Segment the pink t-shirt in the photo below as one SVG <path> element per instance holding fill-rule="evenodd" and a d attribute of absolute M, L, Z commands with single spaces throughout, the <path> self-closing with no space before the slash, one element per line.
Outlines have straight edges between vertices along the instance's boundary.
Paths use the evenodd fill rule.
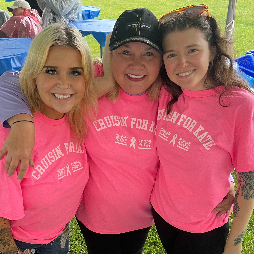
<path fill-rule="evenodd" d="M 182 94 L 174 105 L 170 114 L 166 114 L 167 103 L 170 99 L 170 95 L 165 89 L 161 89 L 157 122 L 157 132 L 156 141 L 160 166 L 151 198 L 151 202 L 156 211 L 170 224 L 182 230 L 197 233 L 206 232 L 223 225 L 229 220 L 224 215 L 216 219 L 216 213 L 210 213 L 221 201 L 230 189 L 229 175 L 235 169 L 240 172 L 252 171 L 254 167 L 254 116 L 254 95 L 242 89 L 235 89 L 226 93 L 226 97 L 223 97 L 222 104 L 229 107 L 222 107 L 219 103 L 219 95 L 224 88 L 223 86 L 215 89 L 200 91 L 188 91 L 184 90 Z"/>
<path fill-rule="evenodd" d="M 158 101 L 150 101 L 147 94 L 139 96 L 132 96 L 125 94 L 121 89 L 119 99 L 115 102 L 109 101 L 106 97 L 102 97 L 99 101 L 99 111 L 95 120 L 88 122 L 89 131 L 85 142 L 87 150 L 90 169 L 90 173 L 89 180 L 84 192 L 84 199 L 81 204 L 77 213 L 77 217 L 86 227 L 95 232 L 106 234 L 116 234 L 144 228 L 152 225 L 153 221 L 149 199 L 150 197 L 158 167 L 158 159 L 156 151 L 155 142 L 156 121 L 158 105 Z"/>
<path fill-rule="evenodd" d="M 35 22 L 31 17 L 27 16 L 14 16 L 12 17 L 11 17 L 4 23 L 0 29 L 2 31 L 10 38 L 30 38 L 34 39 L 37 34 L 42 31 L 42 29 L 39 23 Z"/>
<path fill-rule="evenodd" d="M 36 131 L 35 138 L 35 146 L 33 152 L 33 159 L 35 166 L 29 168 L 24 179 L 20 182 L 17 181 L 17 171 L 12 177 L 8 177 L 4 170 L 4 160 L 0 160 L 0 216 L 10 220 L 11 227 L 14 238 L 20 241 L 35 244 L 47 244 L 56 238 L 64 228 L 67 223 L 74 217 L 81 200 L 83 191 L 88 179 L 89 175 L 86 152 L 84 145 L 77 145 L 74 141 L 66 116 L 59 120 L 53 120 L 46 117 L 39 112 L 34 119 Z M 0 128 L 1 147 L 9 132 L 8 129 Z"/>

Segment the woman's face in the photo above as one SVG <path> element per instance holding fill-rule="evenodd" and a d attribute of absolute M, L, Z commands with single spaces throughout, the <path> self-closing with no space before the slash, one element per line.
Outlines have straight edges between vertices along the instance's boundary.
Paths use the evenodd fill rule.
<path fill-rule="evenodd" d="M 162 57 L 160 53 L 150 46 L 146 44 L 139 42 L 131 42 L 123 45 L 119 47 L 111 52 L 112 68 L 113 75 L 116 81 L 125 92 L 135 95 L 140 94 L 146 91 L 154 82 L 158 76 L 162 62 Z"/>
<path fill-rule="evenodd" d="M 172 81 L 178 85 L 185 90 L 206 90 L 211 86 L 206 79 L 207 75 L 207 71 L 209 66 L 209 62 L 213 60 L 214 55 L 211 51 L 208 43 L 205 39 L 203 33 L 199 29 L 193 28 L 188 29 L 180 31 L 175 31 L 166 35 L 163 41 L 163 58 L 168 77 Z"/>
<path fill-rule="evenodd" d="M 82 65 L 82 59 L 81 55 L 79 51 L 71 47 L 61 46 L 53 46 L 49 51 L 47 59 L 44 66 L 42 70 L 35 80 L 38 91 L 41 98 L 44 104 L 41 113 L 50 118 L 54 119 L 58 119 L 62 118 L 64 114 L 68 112 L 81 101 L 84 95 L 86 88 L 84 72 Z"/>

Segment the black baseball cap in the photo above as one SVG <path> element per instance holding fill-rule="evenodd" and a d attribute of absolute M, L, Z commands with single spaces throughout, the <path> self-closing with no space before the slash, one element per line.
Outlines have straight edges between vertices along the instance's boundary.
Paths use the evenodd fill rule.
<path fill-rule="evenodd" d="M 127 43 L 132 42 L 141 42 L 149 45 L 162 54 L 162 39 L 159 28 L 159 24 L 157 19 L 155 15 L 149 10 L 144 8 L 136 8 L 138 9 L 128 10 L 124 11 L 119 17 L 116 22 L 111 36 L 109 47 L 111 51 Z"/>

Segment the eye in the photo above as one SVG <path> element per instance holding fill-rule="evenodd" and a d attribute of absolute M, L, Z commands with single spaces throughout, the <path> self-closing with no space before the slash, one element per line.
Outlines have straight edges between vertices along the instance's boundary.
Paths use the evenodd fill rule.
<path fill-rule="evenodd" d="M 81 75 L 82 73 L 82 72 L 78 70 L 74 70 L 70 72 L 70 75 L 77 76 Z"/>
<path fill-rule="evenodd" d="M 125 50 L 121 52 L 123 53 L 121 54 L 127 55 L 131 55 L 131 52 L 127 50 Z"/>
<path fill-rule="evenodd" d="M 57 73 L 56 69 L 52 68 L 46 68 L 45 73 L 52 75 L 58 74 Z"/>
<path fill-rule="evenodd" d="M 189 53 L 194 53 L 198 51 L 197 49 L 191 49 L 190 48 Z"/>
<path fill-rule="evenodd" d="M 144 56 L 153 56 L 154 55 L 153 52 L 148 51 L 148 52 L 145 53 Z"/>
<path fill-rule="evenodd" d="M 167 58 L 165 59 L 169 58 L 170 59 L 176 57 L 176 54 L 172 53 L 164 55 L 164 58 Z"/>

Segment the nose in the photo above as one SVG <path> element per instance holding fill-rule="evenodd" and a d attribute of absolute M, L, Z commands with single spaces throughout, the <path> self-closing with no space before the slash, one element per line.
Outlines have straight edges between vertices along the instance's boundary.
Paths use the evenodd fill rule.
<path fill-rule="evenodd" d="M 182 70 L 183 69 L 187 66 L 188 66 L 188 62 L 185 56 L 180 56 L 179 59 L 178 64 L 178 68 Z"/>
<path fill-rule="evenodd" d="M 131 63 L 130 64 L 132 68 L 144 68 L 144 64 L 141 58 L 142 57 L 133 57 Z"/>
<path fill-rule="evenodd" d="M 66 89 L 70 88 L 71 84 L 70 80 L 69 82 L 69 77 L 65 75 L 59 75 L 57 81 L 57 85 L 56 83 L 57 87 L 58 87 L 62 89 Z"/>

